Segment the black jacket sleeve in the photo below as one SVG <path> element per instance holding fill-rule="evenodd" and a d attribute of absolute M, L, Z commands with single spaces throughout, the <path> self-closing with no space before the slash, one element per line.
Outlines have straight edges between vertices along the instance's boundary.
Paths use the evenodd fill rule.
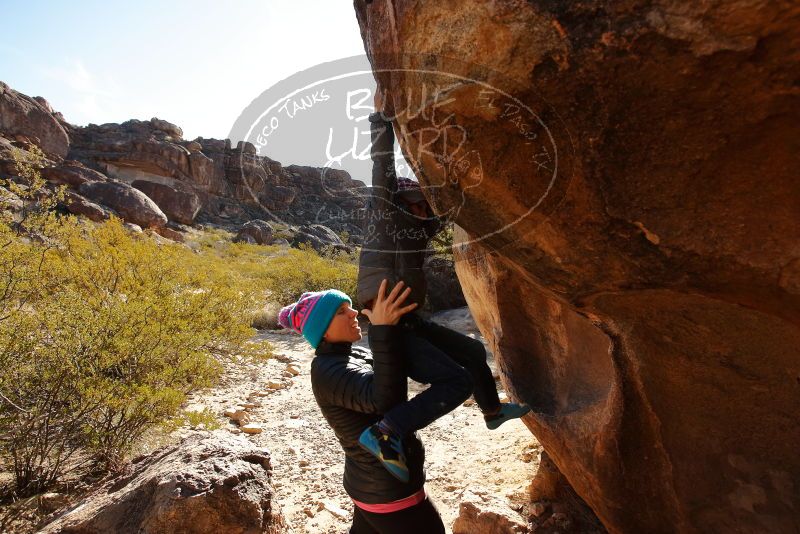
<path fill-rule="evenodd" d="M 378 199 L 388 202 L 397 190 L 397 178 L 394 159 L 394 132 L 392 123 L 385 120 L 380 113 L 374 113 L 369 116 L 371 132 L 371 157 L 373 162 L 371 192 L 373 201 Z"/>
<path fill-rule="evenodd" d="M 405 364 L 400 348 L 400 332 L 398 326 L 379 325 L 370 327 L 369 341 L 373 354 L 373 368 L 362 364 L 349 362 L 341 358 L 323 358 L 318 365 L 312 367 L 312 385 L 319 405 L 333 405 L 364 413 L 383 414 L 399 403 L 407 401 L 407 384 Z"/>
<path fill-rule="evenodd" d="M 362 236 L 363 240 L 359 261 L 359 271 L 357 287 L 357 297 L 362 306 L 375 298 L 382 280 L 387 279 L 392 287 L 397 282 L 396 269 L 396 250 L 398 245 L 393 236 L 396 234 L 397 209 L 394 197 L 397 190 L 397 178 L 394 159 L 394 131 L 391 123 L 387 121 L 378 113 L 374 113 L 369 116 L 371 132 L 372 181 Z"/>

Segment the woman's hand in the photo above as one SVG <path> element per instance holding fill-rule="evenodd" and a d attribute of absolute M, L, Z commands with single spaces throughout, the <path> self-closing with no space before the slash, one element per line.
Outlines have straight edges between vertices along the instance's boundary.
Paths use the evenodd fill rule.
<path fill-rule="evenodd" d="M 388 295 L 386 295 L 387 281 L 385 278 L 381 284 L 378 293 L 371 310 L 366 308 L 360 312 L 367 317 L 372 325 L 396 325 L 402 315 L 411 311 L 417 307 L 417 303 L 401 306 L 412 290 L 409 286 L 401 293 L 404 283 L 400 280 Z"/>

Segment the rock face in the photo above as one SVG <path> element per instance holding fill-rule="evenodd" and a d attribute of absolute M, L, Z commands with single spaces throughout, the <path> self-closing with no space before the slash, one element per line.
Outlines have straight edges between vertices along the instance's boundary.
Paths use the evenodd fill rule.
<path fill-rule="evenodd" d="M 183 440 L 180 444 L 161 449 L 134 462 L 130 473 L 112 480 L 88 498 L 38 532 L 50 534 L 61 533 L 97 534 L 114 532 L 120 534 L 182 534 L 218 532 L 245 534 L 278 534 L 286 531 L 284 520 L 274 500 L 269 453 L 252 445 L 245 439 L 218 430 L 212 434 L 199 433 Z"/>
<path fill-rule="evenodd" d="M 13 90 L 6 83 L 0 82 L 0 131 L 9 136 L 24 136 L 41 148 L 46 155 L 57 158 L 63 158 L 67 155 L 69 143 L 67 134 L 47 102 L 39 96 L 35 99 Z"/>
<path fill-rule="evenodd" d="M 154 118 L 149 121 L 133 120 L 118 124 L 90 125 L 86 127 L 70 127 L 70 156 L 118 181 L 129 183 L 148 194 L 173 221 L 189 225 L 196 216 L 198 221 L 232 225 L 241 224 L 253 219 L 279 220 L 292 224 L 316 223 L 321 216 L 339 231 L 360 232 L 360 228 L 352 227 L 343 218 L 329 217 L 344 210 L 362 209 L 364 204 L 361 195 L 365 183 L 350 178 L 349 174 L 339 170 L 292 166 L 284 167 L 278 162 L 256 154 L 255 147 L 249 143 L 240 143 L 234 149 L 229 141 L 199 138 L 193 141 L 183 140 L 180 128 L 166 121 Z"/>
<path fill-rule="evenodd" d="M 296 224 L 320 224 L 336 231 L 346 231 L 351 235 L 361 235 L 362 229 L 359 217 L 357 213 L 365 207 L 365 200 L 363 195 L 366 191 L 366 185 L 358 180 L 353 180 L 347 172 L 339 169 L 323 169 L 305 166 L 289 165 L 283 169 L 287 176 L 287 182 L 296 190 L 296 198 L 289 207 L 290 221 Z"/>
<path fill-rule="evenodd" d="M 795 83 L 800 66 L 800 7 L 788 2 L 674 2 L 466 1 L 457 6 L 401 0 L 368 3 L 355 3 L 364 42 L 405 153 L 437 213 L 451 212 L 463 230 L 456 269 L 473 313 L 496 357 L 509 393 L 534 407 L 527 423 L 568 481 L 611 532 L 790 532 L 800 529 L 800 351 L 800 181 L 800 94 Z"/>

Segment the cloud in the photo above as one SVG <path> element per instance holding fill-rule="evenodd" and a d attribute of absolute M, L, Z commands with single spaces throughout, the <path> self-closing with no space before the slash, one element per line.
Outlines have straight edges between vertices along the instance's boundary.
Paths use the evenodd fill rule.
<path fill-rule="evenodd" d="M 66 119 L 77 124 L 84 124 L 90 122 L 100 123 L 110 121 L 119 116 L 123 108 L 118 100 L 121 95 L 121 88 L 110 76 L 98 77 L 87 68 L 81 60 L 71 58 L 66 64 L 55 67 L 45 67 L 41 69 L 41 73 L 44 77 L 61 84 L 65 91 L 67 100 L 60 103 Z"/>
<path fill-rule="evenodd" d="M 80 60 L 72 60 L 70 65 L 66 67 L 61 66 L 52 68 L 46 68 L 42 71 L 46 77 L 60 81 L 65 84 L 74 91 L 83 92 L 89 92 L 95 94 L 105 93 L 98 85 L 95 78 L 86 68 Z"/>

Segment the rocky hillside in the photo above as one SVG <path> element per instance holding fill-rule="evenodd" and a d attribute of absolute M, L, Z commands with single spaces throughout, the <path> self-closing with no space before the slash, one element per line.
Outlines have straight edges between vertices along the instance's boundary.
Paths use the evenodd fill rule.
<path fill-rule="evenodd" d="M 258 154 L 251 143 L 241 142 L 234 148 L 229 140 L 206 139 L 184 140 L 180 127 L 160 119 L 78 127 L 70 124 L 41 97 L 31 98 L 0 82 L 0 179 L 20 180 L 13 153 L 29 159 L 36 148 L 45 153 L 41 173 L 50 188 L 64 184 L 68 189 L 59 209 L 96 221 L 106 220 L 113 214 L 123 219 L 132 230 L 150 229 L 168 239 L 184 241 L 189 226 L 208 222 L 236 232 L 235 240 L 259 244 L 308 245 L 319 251 L 323 249 L 350 252 L 361 243 L 363 211 L 367 192 L 365 184 L 342 170 L 283 164 Z M 452 259 L 429 255 L 424 266 L 429 286 L 428 310 L 452 309 L 466 304 L 456 277 Z M 0 185 L 0 198 L 4 205 L 21 211 L 22 201 Z"/>
<path fill-rule="evenodd" d="M 800 352 L 800 182 L 796 179 L 800 161 L 800 9 L 794 2 L 558 1 L 469 1 L 453 4 L 396 0 L 369 3 L 357 0 L 355 6 L 365 46 L 401 137 L 401 145 L 439 213 L 459 207 L 456 222 L 465 230 L 457 269 L 471 309 L 498 360 L 508 389 L 535 409 L 526 421 L 551 458 L 556 475 L 538 478 L 545 486 L 564 479 L 612 532 L 796 532 L 800 507 Z"/>
<path fill-rule="evenodd" d="M 317 213 L 353 212 L 363 208 L 363 182 L 352 179 L 346 171 L 290 165 L 286 167 L 268 157 L 258 156 L 253 145 L 245 142 L 232 147 L 230 140 L 203 139 L 185 140 L 178 126 L 156 118 L 146 121 L 132 120 L 119 124 L 90 125 L 85 127 L 72 126 L 41 97 L 29 98 L 0 81 L 0 173 L 13 176 L 11 147 L 25 150 L 33 146 L 41 148 L 47 158 L 43 176 L 52 184 L 66 184 L 69 189 L 65 208 L 71 212 L 100 220 L 113 211 L 128 222 L 157 229 L 169 237 L 176 237 L 169 231 L 198 222 L 237 226 L 254 219 L 277 220 L 291 224 L 313 224 Z M 362 230 L 353 224 L 327 217 L 325 223 L 335 231 L 357 236 Z"/>

